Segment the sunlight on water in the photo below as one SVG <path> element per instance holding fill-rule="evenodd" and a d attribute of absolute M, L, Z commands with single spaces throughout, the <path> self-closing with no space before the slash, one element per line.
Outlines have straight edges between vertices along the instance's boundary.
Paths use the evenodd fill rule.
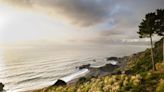
<path fill-rule="evenodd" d="M 137 52 L 145 49 L 147 47 L 135 47 L 139 49 L 134 49 L 130 46 L 126 48 L 121 46 L 110 46 L 106 48 L 100 48 L 92 49 L 94 48 L 84 49 L 77 49 L 71 48 L 67 49 L 61 48 L 63 49 L 49 48 L 20 48 L 8 49 L 0 50 L 0 82 L 2 82 L 5 84 L 5 88 L 3 88 L 9 92 L 18 92 L 24 90 L 28 90 L 35 89 L 43 87 L 50 85 L 52 85 L 55 81 L 56 80 L 60 78 L 64 78 L 66 81 L 88 72 L 88 70 L 82 71 L 80 73 L 76 67 L 84 64 L 88 64 L 90 63 L 93 67 L 105 65 L 107 62 L 104 61 L 105 57 L 114 56 L 121 56 L 127 55 L 131 53 Z M 96 62 L 93 62 L 93 59 L 96 59 Z M 124 53 L 128 51 L 126 50 L 130 51 L 128 53 Z"/>
<path fill-rule="evenodd" d="M 3 51 L 4 53 L 3 49 L 0 48 L 0 82 L 4 83 L 5 79 L 4 80 L 5 75 L 5 71 L 2 70 L 6 67 L 4 62 L 4 58 Z"/>
<path fill-rule="evenodd" d="M 3 58 L 3 51 L 4 50 L 0 49 L 0 72 L 4 66 L 5 67 L 4 61 Z M 2 77 L 2 74 L 1 75 Z"/>

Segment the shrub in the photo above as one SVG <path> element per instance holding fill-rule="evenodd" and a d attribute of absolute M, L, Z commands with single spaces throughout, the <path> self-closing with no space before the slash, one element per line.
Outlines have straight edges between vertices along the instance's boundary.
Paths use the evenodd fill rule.
<path fill-rule="evenodd" d="M 161 79 L 156 89 L 156 92 L 164 92 L 164 79 Z"/>
<path fill-rule="evenodd" d="M 155 65 L 157 70 L 160 71 L 164 71 L 164 63 L 158 63 Z"/>

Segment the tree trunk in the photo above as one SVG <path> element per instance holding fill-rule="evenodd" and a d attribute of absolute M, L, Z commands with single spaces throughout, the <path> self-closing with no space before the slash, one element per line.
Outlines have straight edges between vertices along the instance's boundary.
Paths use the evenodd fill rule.
<path fill-rule="evenodd" d="M 162 45 L 163 55 L 163 64 L 164 62 L 164 36 L 162 39 L 163 43 L 162 42 L 163 47 Z"/>
<path fill-rule="evenodd" d="M 150 36 L 151 46 L 151 56 L 152 60 L 153 70 L 154 72 L 156 70 L 155 65 L 154 58 L 153 45 L 152 36 Z"/>
<path fill-rule="evenodd" d="M 163 64 L 164 62 L 164 37 L 163 40 L 163 48 L 162 46 L 163 52 Z"/>

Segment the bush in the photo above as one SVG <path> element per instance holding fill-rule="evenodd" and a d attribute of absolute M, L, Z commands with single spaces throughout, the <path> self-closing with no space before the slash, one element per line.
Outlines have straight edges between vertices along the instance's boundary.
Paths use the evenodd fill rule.
<path fill-rule="evenodd" d="M 78 83 L 82 84 L 83 83 L 87 81 L 87 78 L 83 77 L 81 77 L 80 79 L 79 77 Z"/>
<path fill-rule="evenodd" d="M 156 89 L 156 92 L 164 92 L 164 79 L 161 79 Z"/>
<path fill-rule="evenodd" d="M 164 71 L 164 63 L 158 63 L 155 65 L 157 70 L 160 71 Z"/>

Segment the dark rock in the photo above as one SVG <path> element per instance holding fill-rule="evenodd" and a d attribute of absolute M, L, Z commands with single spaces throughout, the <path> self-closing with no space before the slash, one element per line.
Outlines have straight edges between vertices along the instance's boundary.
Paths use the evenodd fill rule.
<path fill-rule="evenodd" d="M 88 68 L 86 69 L 90 68 L 90 65 L 92 64 L 87 64 L 85 65 L 79 66 L 79 69 L 83 69 Z"/>
<path fill-rule="evenodd" d="M 52 85 L 55 86 L 63 86 L 68 84 L 64 81 L 59 79 L 58 79 L 55 84 Z"/>
<path fill-rule="evenodd" d="M 120 58 L 116 57 L 107 57 L 106 59 L 107 61 L 112 60 L 116 61 Z"/>
<path fill-rule="evenodd" d="M 119 67 L 120 66 L 109 64 L 104 65 L 106 66 L 99 67 L 100 70 L 105 72 L 109 72 L 110 70 L 110 72 L 114 70 L 114 69 Z"/>
<path fill-rule="evenodd" d="M 89 76 L 96 76 L 94 77 L 99 76 L 104 76 L 110 74 L 117 68 L 119 68 L 119 66 L 118 65 L 106 64 L 106 65 L 99 67 L 91 67 L 89 68 L 90 72 L 88 75 Z"/>
<path fill-rule="evenodd" d="M 0 92 L 3 91 L 4 84 L 2 83 L 0 83 Z"/>
<path fill-rule="evenodd" d="M 119 75 L 123 73 L 121 71 L 117 71 L 110 74 L 115 75 Z"/>
<path fill-rule="evenodd" d="M 96 62 L 95 58 L 94 60 L 93 58 L 93 62 Z"/>

